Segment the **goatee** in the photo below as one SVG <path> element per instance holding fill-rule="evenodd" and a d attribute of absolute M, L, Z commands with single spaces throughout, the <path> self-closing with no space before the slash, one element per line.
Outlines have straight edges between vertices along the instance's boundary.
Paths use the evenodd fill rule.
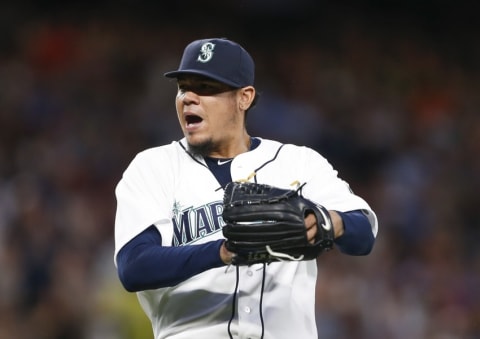
<path fill-rule="evenodd" d="M 188 144 L 188 148 L 191 153 L 195 155 L 206 156 L 207 156 L 213 152 L 215 148 L 214 144 L 212 140 L 208 140 L 204 142 L 199 144 L 193 145 L 189 143 Z"/>

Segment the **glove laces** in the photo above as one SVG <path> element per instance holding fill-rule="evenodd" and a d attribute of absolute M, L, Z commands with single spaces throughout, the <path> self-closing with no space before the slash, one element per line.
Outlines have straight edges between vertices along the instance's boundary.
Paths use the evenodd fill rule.
<path fill-rule="evenodd" d="M 298 256 L 299 257 L 295 257 L 286 253 L 279 252 L 273 251 L 269 245 L 266 245 L 266 249 L 268 253 L 269 253 L 271 257 L 280 261 L 299 261 L 303 260 L 304 256 L 303 254 Z"/>

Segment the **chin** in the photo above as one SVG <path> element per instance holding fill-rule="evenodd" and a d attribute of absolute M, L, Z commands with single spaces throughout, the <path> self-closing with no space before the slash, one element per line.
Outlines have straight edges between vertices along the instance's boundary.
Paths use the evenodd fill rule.
<path fill-rule="evenodd" d="M 210 139 L 198 142 L 193 142 L 187 138 L 188 148 L 191 153 L 194 154 L 203 156 L 207 156 L 212 153 L 212 152 L 215 148 L 215 146 L 212 140 Z"/>

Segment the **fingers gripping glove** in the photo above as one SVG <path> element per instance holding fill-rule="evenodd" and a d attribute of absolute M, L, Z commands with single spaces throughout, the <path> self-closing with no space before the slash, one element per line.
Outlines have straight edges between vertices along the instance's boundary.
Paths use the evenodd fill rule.
<path fill-rule="evenodd" d="M 233 265 L 249 265 L 257 263 L 270 263 L 274 261 L 289 261 L 310 260 L 316 258 L 323 252 L 333 248 L 334 232 L 329 213 L 326 209 L 301 196 L 299 192 L 301 188 L 294 190 L 287 190 L 263 184 L 231 182 L 225 187 L 222 216 L 226 224 L 222 229 L 226 242 L 226 248 L 235 254 L 232 260 Z M 309 213 L 314 213 L 317 220 L 317 232 L 314 243 L 310 243 L 307 238 L 307 231 L 304 220 Z"/>

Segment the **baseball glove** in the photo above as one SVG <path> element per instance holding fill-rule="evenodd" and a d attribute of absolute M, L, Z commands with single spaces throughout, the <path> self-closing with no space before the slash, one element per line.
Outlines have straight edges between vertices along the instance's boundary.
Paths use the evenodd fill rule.
<path fill-rule="evenodd" d="M 289 261 L 310 260 L 316 258 L 323 252 L 333 248 L 334 234 L 333 226 L 328 211 L 322 206 L 318 205 L 300 195 L 301 187 L 295 190 L 283 189 L 263 184 L 231 182 L 226 186 L 224 196 L 222 217 L 226 224 L 222 229 L 226 242 L 226 248 L 235 254 L 232 260 L 233 265 L 251 265 L 257 263 L 270 263 L 276 261 Z M 304 220 L 308 213 L 314 213 L 317 220 L 317 234 L 314 243 L 310 243 L 307 238 L 307 231 Z"/>

